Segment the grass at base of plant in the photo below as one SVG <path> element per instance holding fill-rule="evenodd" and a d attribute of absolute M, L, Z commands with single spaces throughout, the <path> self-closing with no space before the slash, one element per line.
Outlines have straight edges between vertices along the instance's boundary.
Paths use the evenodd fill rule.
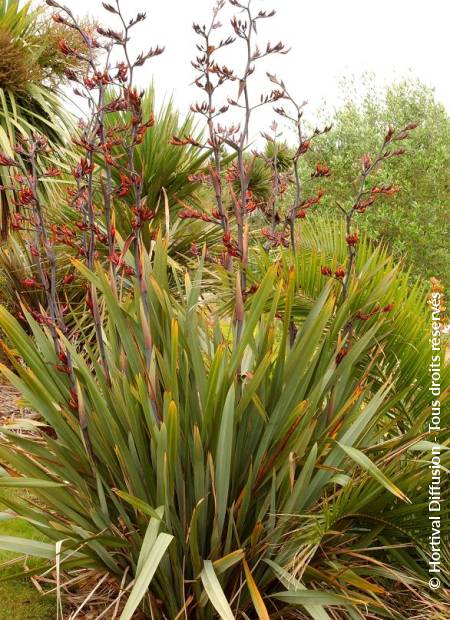
<path fill-rule="evenodd" d="M 54 598 L 41 595 L 28 578 L 24 577 L 0 583 L 0 620 L 55 620 L 55 602 Z M 0 522 L 0 535 L 4 535 L 43 540 L 43 536 L 22 519 L 12 518 Z M 2 566 L 2 564 L 14 558 L 15 554 L 8 552 L 0 552 L 0 579 L 10 574 L 19 572 L 24 568 L 23 564 L 15 564 L 11 566 Z M 30 558 L 25 565 L 29 568 L 35 566 L 36 560 Z M 4 509 L 1 498 L 6 495 L 3 491 L 0 495 L 0 511 Z"/>
<path fill-rule="evenodd" d="M 55 616 L 55 605 L 54 601 L 42 596 L 33 586 L 30 582 L 25 579 L 0 583 L 0 598 L 2 602 L 0 610 L 0 620 L 54 620 Z"/>

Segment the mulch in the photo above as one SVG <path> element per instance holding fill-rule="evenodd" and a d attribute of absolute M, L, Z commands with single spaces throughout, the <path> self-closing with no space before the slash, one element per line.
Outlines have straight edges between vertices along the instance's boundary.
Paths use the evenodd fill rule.
<path fill-rule="evenodd" d="M 12 386 L 4 384 L 0 384 L 0 418 L 5 417 L 9 418 L 14 417 L 25 417 L 29 412 L 26 408 L 22 407 L 19 401 L 20 396 L 17 390 Z"/>

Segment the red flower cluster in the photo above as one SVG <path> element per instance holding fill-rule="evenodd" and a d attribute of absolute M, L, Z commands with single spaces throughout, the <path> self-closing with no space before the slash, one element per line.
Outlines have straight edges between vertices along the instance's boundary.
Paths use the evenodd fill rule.
<path fill-rule="evenodd" d="M 303 201 L 298 205 L 299 209 L 297 212 L 296 217 L 302 219 L 306 217 L 306 210 L 320 202 L 325 193 L 326 190 L 320 189 L 315 196 L 313 196 Z"/>
<path fill-rule="evenodd" d="M 357 231 L 355 231 L 355 232 L 351 234 L 346 236 L 346 241 L 349 246 L 354 247 L 357 245 L 359 237 Z"/>
<path fill-rule="evenodd" d="M 130 178 L 125 175 L 126 174 L 121 173 L 120 176 L 120 185 L 118 189 L 116 191 L 117 196 L 122 197 L 124 197 L 128 195 L 133 184 Z"/>
<path fill-rule="evenodd" d="M 68 403 L 69 407 L 74 410 L 78 410 L 79 405 L 77 393 L 75 389 L 71 389 L 70 392 L 71 397 Z"/>
<path fill-rule="evenodd" d="M 341 280 L 345 277 L 346 273 L 345 269 L 341 266 L 335 270 L 334 275 L 337 279 Z"/>
<path fill-rule="evenodd" d="M 128 69 L 127 65 L 123 62 L 119 62 L 117 65 L 117 70 L 116 79 L 123 83 L 126 82 L 128 74 Z"/>
<path fill-rule="evenodd" d="M 60 226 L 53 224 L 51 225 L 52 239 L 53 243 L 59 243 L 71 248 L 75 250 L 79 256 L 84 256 L 84 251 L 80 246 L 74 230 L 70 229 L 68 225 L 64 224 Z M 81 230 L 80 226 L 80 222 L 77 222 L 76 225 Z"/>
<path fill-rule="evenodd" d="M 266 228 L 262 228 L 261 231 L 262 236 L 266 238 L 270 243 L 272 247 L 285 247 L 285 248 L 289 247 L 289 232 L 277 231 L 272 232 Z"/>
<path fill-rule="evenodd" d="M 35 200 L 33 192 L 30 188 L 26 187 L 27 188 L 21 188 L 18 193 L 18 203 L 23 206 L 27 206 L 35 202 Z"/>
<path fill-rule="evenodd" d="M 241 257 L 241 253 L 236 242 L 232 238 L 231 233 L 225 233 L 223 236 L 222 240 L 225 247 L 229 256 L 237 257 Z"/>
<path fill-rule="evenodd" d="M 109 259 L 112 263 L 121 269 L 124 275 L 131 276 L 135 275 L 135 269 L 125 263 L 123 255 L 119 254 L 119 253 L 115 251 Z"/>
<path fill-rule="evenodd" d="M 182 219 L 200 219 L 206 222 L 210 222 L 212 220 L 211 219 L 206 213 L 202 213 L 192 208 L 188 207 L 179 212 L 179 217 Z"/>
<path fill-rule="evenodd" d="M 110 84 L 112 80 L 111 76 L 105 71 L 102 72 L 95 72 L 91 77 L 87 76 L 87 75 L 83 77 L 83 83 L 85 87 L 89 90 L 93 90 L 99 86 L 105 86 Z"/>
<path fill-rule="evenodd" d="M 257 204 L 254 198 L 253 190 L 249 189 L 246 192 L 246 211 L 247 213 L 251 213 L 257 209 Z M 241 201 L 238 202 L 240 208 Z"/>
<path fill-rule="evenodd" d="M 64 285 L 68 285 L 74 282 L 75 278 L 76 278 L 75 274 L 71 273 L 73 274 L 66 274 L 63 278 L 63 283 Z"/>
<path fill-rule="evenodd" d="M 155 212 L 152 210 L 144 206 L 138 208 L 134 206 L 131 210 L 134 215 L 131 222 L 133 228 L 137 228 L 145 223 L 145 222 L 153 220 L 155 216 Z"/>
<path fill-rule="evenodd" d="M 311 175 L 312 178 L 327 177 L 331 176 L 331 169 L 326 165 L 320 163 L 316 163 L 315 170 Z"/>
<path fill-rule="evenodd" d="M 333 272 L 331 268 L 326 266 L 322 266 L 321 269 L 321 274 L 325 276 L 332 277 L 336 279 L 341 280 L 345 277 L 346 273 L 345 269 L 341 266 L 337 267 L 335 271 Z"/>
<path fill-rule="evenodd" d="M 77 55 L 74 49 L 70 47 L 70 46 L 65 40 L 61 39 L 60 41 L 59 39 L 58 46 L 59 50 L 63 55 L 68 56 L 75 56 Z"/>
<path fill-rule="evenodd" d="M 42 176 L 48 178 L 57 177 L 61 175 L 61 171 L 59 168 L 55 167 L 51 167 L 45 172 L 44 172 Z"/>
<path fill-rule="evenodd" d="M 309 150 L 310 146 L 310 140 L 304 140 L 300 145 L 294 157 L 295 159 L 304 154 Z"/>
<path fill-rule="evenodd" d="M 37 281 L 34 277 L 29 277 L 31 278 L 26 278 L 21 280 L 21 283 L 24 287 L 29 288 L 43 288 L 43 285 Z"/>
<path fill-rule="evenodd" d="M 370 156 L 371 155 L 366 154 L 362 156 L 361 161 L 362 168 L 364 172 L 367 172 L 370 168 L 372 165 L 372 160 Z"/>
<path fill-rule="evenodd" d="M 362 321 L 366 321 L 376 315 L 380 313 L 387 313 L 391 312 L 394 307 L 394 304 L 389 304 L 384 307 L 378 305 L 372 310 L 368 313 L 364 313 L 360 310 L 356 313 L 355 318 Z"/>
<path fill-rule="evenodd" d="M 0 166 L 16 166 L 18 165 L 15 161 L 5 154 L 4 153 L 0 153 Z"/>
<path fill-rule="evenodd" d="M 374 203 L 377 197 L 373 195 L 368 198 L 368 199 L 364 200 L 360 200 L 355 206 L 355 211 L 362 214 L 366 211 L 368 207 Z"/>
<path fill-rule="evenodd" d="M 199 148 L 203 146 L 191 136 L 187 136 L 183 138 L 177 137 L 178 136 L 173 136 L 170 141 L 170 144 L 176 146 L 182 146 L 191 145 Z"/>
<path fill-rule="evenodd" d="M 371 192 L 372 196 L 379 195 L 384 195 L 389 196 L 394 195 L 400 191 L 400 189 L 398 186 L 390 185 L 385 185 L 383 186 L 376 186 L 372 188 Z"/>
<path fill-rule="evenodd" d="M 92 173 L 94 169 L 94 164 L 89 163 L 86 158 L 81 158 L 79 163 L 73 171 L 73 175 L 75 179 L 79 179 Z"/>
<path fill-rule="evenodd" d="M 346 345 L 347 346 L 342 347 L 338 352 L 335 359 L 336 366 L 340 365 L 340 364 L 349 352 L 350 350 L 350 346 Z"/>
<path fill-rule="evenodd" d="M 22 225 L 24 221 L 24 217 L 19 213 L 13 213 L 10 218 L 10 225 L 13 230 L 23 230 L 23 226 Z"/>
<path fill-rule="evenodd" d="M 383 195 L 387 196 L 391 196 L 397 194 L 400 190 L 399 186 L 389 185 L 382 186 L 376 186 L 371 189 L 369 197 L 358 202 L 354 206 L 355 211 L 359 213 L 364 213 L 367 209 L 370 206 L 374 203 L 378 196 Z"/>

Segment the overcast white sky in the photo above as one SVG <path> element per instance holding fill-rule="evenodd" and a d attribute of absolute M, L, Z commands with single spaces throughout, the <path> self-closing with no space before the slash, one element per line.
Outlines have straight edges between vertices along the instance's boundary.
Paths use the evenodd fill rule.
<path fill-rule="evenodd" d="M 308 99 L 312 109 L 324 101 L 330 108 L 339 104 L 339 77 L 373 71 L 380 84 L 409 75 L 416 77 L 436 89 L 436 96 L 450 109 L 449 63 L 450 59 L 450 0 L 379 0 L 372 2 L 357 0 L 253 0 L 255 8 L 276 9 L 277 15 L 272 19 L 261 23 L 259 38 L 263 46 L 269 38 L 273 44 L 281 40 L 293 49 L 289 55 L 270 59 L 263 68 L 282 77 L 300 100 Z M 148 20 L 136 28 L 134 38 L 137 50 L 160 44 L 166 47 L 164 55 L 150 61 L 140 73 L 139 81 L 143 86 L 153 78 L 159 95 L 174 93 L 176 104 L 182 113 L 186 113 L 192 101 L 201 97 L 201 92 L 191 85 L 194 73 L 190 63 L 195 54 L 195 36 L 192 30 L 192 21 L 205 23 L 209 21 L 214 0 L 121 0 L 126 13 L 130 18 L 136 11 L 146 11 Z M 99 0 L 66 0 L 66 4 L 79 15 L 92 14 L 103 23 L 118 27 L 114 17 L 103 10 Z M 267 82 L 263 71 L 254 81 L 254 94 L 266 89 Z M 223 13 L 223 35 L 230 32 L 229 17 L 235 9 L 231 7 Z M 227 62 L 232 66 L 239 66 L 239 54 L 227 56 Z"/>

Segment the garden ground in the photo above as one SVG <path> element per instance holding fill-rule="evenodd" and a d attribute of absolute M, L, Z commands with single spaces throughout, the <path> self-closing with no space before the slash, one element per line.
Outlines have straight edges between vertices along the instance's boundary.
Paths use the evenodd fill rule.
<path fill-rule="evenodd" d="M 1 602 L 0 609 L 0 620 L 50 620 L 54 618 L 55 606 L 54 600 L 42 596 L 29 579 L 25 578 L 5 581 L 1 581 L 4 577 L 22 570 L 23 564 L 9 566 L 5 564 L 15 556 L 11 553 L 0 552 L 0 598 Z M 43 538 L 29 524 L 17 519 L 6 519 L 1 521 L 0 532 L 1 536 L 9 536 Z M 4 385 L 0 385 L 0 417 L 20 416 L 22 411 L 17 403 L 18 393 L 11 387 Z M 3 510 L 4 506 L 1 502 L 1 497 L 6 496 L 3 490 L 0 496 L 0 509 Z"/>

